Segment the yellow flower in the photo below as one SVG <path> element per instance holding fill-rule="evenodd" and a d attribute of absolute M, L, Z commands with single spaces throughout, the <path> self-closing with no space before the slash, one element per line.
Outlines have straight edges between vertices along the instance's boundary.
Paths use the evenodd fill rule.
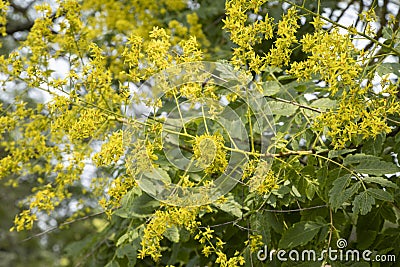
<path fill-rule="evenodd" d="M 224 140 L 221 134 L 220 135 L 218 132 L 213 135 L 205 134 L 195 137 L 193 147 L 194 156 L 198 161 L 198 165 L 202 167 L 206 173 L 210 175 L 216 173 L 220 173 L 224 172 L 228 163 L 226 157 L 226 153 L 224 149 Z"/>

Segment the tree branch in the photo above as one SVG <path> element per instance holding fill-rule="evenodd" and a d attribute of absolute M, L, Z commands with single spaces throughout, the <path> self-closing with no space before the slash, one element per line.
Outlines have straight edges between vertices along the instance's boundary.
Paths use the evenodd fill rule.
<path fill-rule="evenodd" d="M 304 109 L 307 109 L 318 113 L 322 113 L 323 112 L 319 109 L 311 107 L 304 105 L 301 104 L 294 101 L 292 101 L 276 97 L 271 96 L 267 96 L 267 97 L 277 101 L 294 105 Z"/>
<path fill-rule="evenodd" d="M 53 227 L 39 233 L 31 236 L 22 240 L 22 242 L 24 242 L 30 240 L 34 238 L 39 237 L 46 234 L 54 231 L 60 228 L 61 227 L 80 221 L 88 219 L 105 213 L 105 211 L 102 211 L 92 214 L 79 218 L 75 219 L 76 220 L 69 221 L 62 223 L 58 226 Z"/>

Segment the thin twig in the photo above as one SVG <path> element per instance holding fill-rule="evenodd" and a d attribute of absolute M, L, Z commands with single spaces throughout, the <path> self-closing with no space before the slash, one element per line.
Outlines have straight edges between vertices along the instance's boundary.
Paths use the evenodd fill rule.
<path fill-rule="evenodd" d="M 265 209 L 261 209 L 257 211 L 264 211 L 274 213 L 284 213 L 299 212 L 307 210 L 311 210 L 315 209 L 324 208 L 328 207 L 328 205 L 321 205 L 317 206 L 302 208 L 286 210 L 279 210 Z M 241 219 L 238 219 L 222 223 L 208 226 L 203 226 L 199 227 L 200 229 L 213 228 L 224 226 L 232 224 L 232 225 L 236 226 L 242 230 L 248 230 L 252 231 L 252 230 L 242 226 L 238 225 L 238 221 L 239 222 L 245 219 L 243 218 L 239 218 Z M 253 214 L 255 213 L 250 213 Z"/>
<path fill-rule="evenodd" d="M 273 213 L 284 213 L 299 212 L 307 210 L 311 210 L 321 208 L 328 207 L 328 205 L 320 205 L 318 206 L 309 207 L 303 208 L 294 209 L 284 210 L 277 210 L 265 209 L 261 209 L 261 210 Z"/>
<path fill-rule="evenodd" d="M 235 224 L 241 220 L 242 219 L 238 219 L 231 221 L 227 222 L 214 225 L 209 226 L 205 227 L 207 226 L 201 226 L 197 228 L 203 229 L 210 228 L 214 228 L 223 226 L 233 224 Z"/>
<path fill-rule="evenodd" d="M 318 113 L 322 113 L 322 111 L 320 109 L 311 107 L 309 106 L 303 105 L 297 102 L 284 99 L 276 97 L 270 96 L 266 96 L 269 98 L 273 99 L 277 101 L 294 105 L 304 109 L 307 109 Z"/>
<path fill-rule="evenodd" d="M 264 155 L 267 157 L 286 157 L 294 155 L 308 155 L 316 153 L 314 152 L 316 151 L 308 150 L 302 150 L 298 151 L 292 151 L 276 153 L 277 154 L 267 153 Z"/>
<path fill-rule="evenodd" d="M 99 212 L 89 215 L 76 219 L 75 220 L 62 223 L 58 226 L 53 227 L 46 230 L 37 234 L 31 236 L 22 240 L 22 242 L 24 242 L 30 240 L 34 238 L 39 237 L 46 234 L 54 231 L 60 228 L 61 227 L 72 224 L 72 223 L 88 219 L 105 213 L 105 211 L 100 211 L 102 212 Z"/>

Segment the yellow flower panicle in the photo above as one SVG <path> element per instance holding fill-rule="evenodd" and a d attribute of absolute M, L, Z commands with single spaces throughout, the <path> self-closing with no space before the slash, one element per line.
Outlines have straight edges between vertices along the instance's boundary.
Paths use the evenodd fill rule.
<path fill-rule="evenodd" d="M 265 0 L 248 2 L 244 0 L 233 0 L 226 2 L 226 18 L 224 21 L 224 28 L 231 34 L 230 38 L 238 47 L 233 49 L 232 63 L 239 67 L 245 66 L 248 62 L 250 69 L 259 74 L 264 64 L 264 63 L 260 55 L 258 55 L 254 49 L 254 46 L 261 43 L 264 39 L 268 40 L 273 38 L 274 25 L 272 23 L 273 19 L 266 14 L 262 20 L 255 20 L 252 24 L 247 24 L 248 19 L 247 12 L 253 12 L 257 14 L 260 7 L 266 2 Z"/>
<path fill-rule="evenodd" d="M 244 257 L 237 251 L 235 251 L 233 256 L 229 257 L 223 252 L 225 243 L 217 236 L 213 235 L 214 231 L 208 227 L 204 227 L 204 230 L 199 227 L 198 232 L 194 238 L 200 242 L 203 246 L 202 253 L 208 258 L 213 252 L 216 256 L 215 263 L 219 264 L 219 266 L 228 267 L 233 267 L 242 266 L 245 262 Z"/>
<path fill-rule="evenodd" d="M 200 209 L 196 207 L 171 207 L 167 206 L 165 210 L 157 210 L 153 215 L 151 220 L 146 226 L 141 242 L 142 247 L 139 251 L 138 257 L 143 259 L 145 257 L 150 255 L 153 260 L 158 261 L 161 257 L 161 251 L 160 242 L 164 237 L 164 235 L 168 228 L 176 227 L 185 229 L 192 233 L 198 228 L 199 222 L 195 221 Z"/>
<path fill-rule="evenodd" d="M 303 52 L 312 54 L 306 60 L 292 63 L 288 73 L 293 75 L 300 80 L 312 79 L 313 75 L 326 82 L 329 91 L 333 97 L 340 93 L 338 106 L 337 109 L 327 111 L 320 114 L 316 119 L 314 127 L 321 129 L 326 127 L 329 135 L 335 148 L 340 148 L 345 147 L 348 142 L 356 140 L 361 136 L 364 138 L 374 137 L 381 133 L 387 133 L 391 131 L 386 122 L 387 115 L 399 113 L 394 109 L 400 107 L 395 95 L 392 91 L 389 98 L 383 99 L 377 98 L 366 101 L 371 93 L 374 94 L 371 85 L 361 86 L 361 82 L 363 70 L 356 57 L 360 57 L 361 52 L 354 47 L 350 34 L 345 34 L 339 33 L 338 29 L 334 29 L 329 32 L 318 29 L 312 34 L 305 34 L 301 40 Z M 396 87 L 392 83 L 389 87 Z M 314 22 L 318 25 L 321 23 Z"/>
<path fill-rule="evenodd" d="M 340 88 L 359 88 L 359 84 L 358 79 L 361 71 L 361 67 L 356 60 L 357 50 L 354 46 L 349 35 L 340 33 L 336 28 L 330 32 L 322 31 L 317 31 L 312 34 L 306 34 L 301 40 L 302 48 L 305 53 L 311 53 L 311 55 L 304 61 L 292 63 L 288 73 L 293 75 L 299 79 L 304 80 L 311 79 L 313 75 L 319 75 L 321 79 L 327 83 L 332 95 L 336 94 Z"/>
<path fill-rule="evenodd" d="M 344 147 L 349 141 L 353 141 L 361 136 L 365 138 L 374 137 L 381 133 L 388 133 L 390 129 L 386 122 L 386 116 L 392 114 L 398 114 L 390 105 L 399 106 L 392 96 L 387 99 L 372 100 L 365 103 L 365 99 L 369 99 L 372 92 L 372 88 L 360 85 L 363 78 L 373 79 L 373 77 L 362 77 L 365 73 L 359 60 L 363 51 L 359 51 L 353 44 L 353 36 L 358 34 L 356 29 L 350 27 L 348 33 L 342 33 L 335 27 L 329 30 L 321 28 L 326 24 L 319 14 L 311 19 L 315 30 L 312 34 L 307 33 L 298 40 L 296 34 L 299 27 L 299 16 L 295 7 L 288 8 L 287 13 L 283 15 L 281 20 L 275 23 L 267 15 L 259 16 L 259 11 L 266 1 L 231 0 L 226 2 L 226 10 L 225 29 L 231 34 L 230 39 L 238 46 L 233 49 L 232 63 L 239 67 L 246 67 L 259 75 L 267 66 L 287 67 L 287 74 L 292 75 L 300 80 L 307 80 L 318 79 L 324 81 L 332 97 L 340 95 L 337 109 L 324 112 L 316 118 L 314 128 L 322 130 L 326 128 L 335 148 Z M 366 27 L 364 32 L 367 36 L 374 37 L 375 33 L 372 23 L 378 19 L 373 8 L 360 14 L 361 20 L 366 22 Z M 290 56 L 294 48 L 293 44 L 297 44 L 307 56 L 306 60 L 290 63 Z M 263 55 L 253 49 L 263 41 L 271 39 L 277 37 L 271 49 Z"/>
<path fill-rule="evenodd" d="M 100 206 L 104 209 L 109 219 L 111 219 L 111 217 L 113 210 L 119 207 L 120 207 L 122 198 L 126 193 L 133 188 L 136 184 L 133 178 L 129 176 L 124 175 L 116 178 L 112 182 L 108 189 L 107 195 L 108 195 L 106 199 L 106 197 L 102 197 L 99 201 Z"/>
<path fill-rule="evenodd" d="M 264 244 L 262 240 L 262 235 L 250 235 L 248 240 L 246 242 L 245 240 L 245 245 L 249 246 L 252 253 L 257 253 L 258 251 Z"/>
<path fill-rule="evenodd" d="M 30 210 L 25 210 L 20 213 L 20 214 L 16 216 L 14 220 L 14 225 L 16 225 L 9 230 L 11 231 L 17 230 L 16 231 L 28 230 L 32 229 L 33 223 L 37 220 L 37 216 L 36 215 L 31 213 Z"/>
<path fill-rule="evenodd" d="M 204 169 L 205 173 L 209 175 L 224 172 L 228 164 L 226 152 L 224 149 L 224 140 L 222 135 L 218 133 L 213 134 L 215 135 L 204 134 L 200 136 L 196 136 L 194 140 L 193 149 L 194 156 L 198 161 L 198 165 Z"/>
<path fill-rule="evenodd" d="M 9 2 L 7 1 L 0 0 L 0 35 L 2 36 L 6 36 L 6 29 L 7 19 L 6 17 L 9 4 Z M 2 44 L 0 42 L 0 49 Z"/>
<path fill-rule="evenodd" d="M 298 22 L 299 17 L 297 14 L 297 9 L 293 7 L 287 10 L 287 14 L 283 15 L 281 20 L 278 22 L 277 31 L 277 38 L 274 44 L 275 46 L 271 48 L 265 59 L 263 57 L 262 62 L 266 64 L 279 67 L 288 65 L 290 61 L 290 56 L 292 52 L 291 44 L 296 44 L 298 41 L 296 37 L 296 32 L 299 27 Z"/>
<path fill-rule="evenodd" d="M 110 136 L 109 140 L 105 143 L 103 145 L 100 152 L 95 154 L 93 157 L 93 159 L 97 166 L 106 166 L 111 164 L 112 163 L 116 163 L 123 154 L 124 153 L 123 140 L 123 132 L 124 131 L 120 130 L 116 132 L 115 132 Z"/>

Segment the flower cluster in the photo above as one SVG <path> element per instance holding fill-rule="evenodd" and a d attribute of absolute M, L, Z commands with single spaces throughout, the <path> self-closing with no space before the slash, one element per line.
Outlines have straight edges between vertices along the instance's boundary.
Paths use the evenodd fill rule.
<path fill-rule="evenodd" d="M 244 257 L 240 255 L 239 251 L 235 251 L 233 257 L 229 257 L 223 252 L 224 246 L 226 243 L 222 241 L 219 237 L 213 235 L 214 232 L 215 231 L 206 226 L 204 230 L 200 229 L 199 228 L 198 233 L 194 238 L 198 240 L 201 244 L 205 244 L 204 245 L 202 252 L 208 258 L 213 252 L 216 256 L 215 263 L 219 264 L 219 266 L 224 267 L 231 267 L 242 266 L 245 262 Z"/>
<path fill-rule="evenodd" d="M 357 51 L 353 44 L 349 34 L 340 34 L 337 28 L 329 32 L 323 31 L 316 31 L 312 34 L 305 34 L 301 40 L 302 48 L 305 53 L 310 53 L 310 56 L 304 61 L 292 63 L 288 73 L 292 74 L 299 79 L 304 80 L 311 79 L 314 74 L 328 84 L 331 94 L 334 95 L 342 88 L 348 90 L 359 85 L 358 80 L 361 70 L 361 66 L 356 61 Z"/>
<path fill-rule="evenodd" d="M 7 20 L 6 16 L 8 8 L 9 3 L 6 1 L 1 0 L 0 3 L 0 35 L 5 36 L 6 34 L 6 26 Z M 0 49 L 1 47 L 1 42 L 0 44 Z"/>
<path fill-rule="evenodd" d="M 175 41 L 173 36 L 169 35 L 165 29 L 157 27 L 154 27 L 149 34 L 150 39 L 147 40 L 136 34 L 132 34 L 129 38 L 127 45 L 122 53 L 124 60 L 129 66 L 129 70 L 128 75 L 131 80 L 136 82 L 146 79 L 152 75 L 168 67 L 173 62 L 179 63 L 197 61 L 201 60 L 203 58 L 203 54 L 199 47 L 196 37 L 192 36 L 186 40 L 181 40 L 178 44 L 178 46 L 174 45 Z"/>
<path fill-rule="evenodd" d="M 261 43 L 264 39 L 268 40 L 273 38 L 274 27 L 272 24 L 272 19 L 266 14 L 263 19 L 257 19 L 252 23 L 248 24 L 248 19 L 247 12 L 254 12 L 256 15 L 262 4 L 266 2 L 265 0 L 257 1 L 233 0 L 226 2 L 226 13 L 227 17 L 224 21 L 225 25 L 224 28 L 231 34 L 230 38 L 238 47 L 233 49 L 232 63 L 237 66 L 244 66 L 248 63 L 251 69 L 258 73 L 261 71 L 262 66 L 264 63 L 260 55 L 258 55 L 254 49 L 254 46 Z"/>
<path fill-rule="evenodd" d="M 299 62 L 293 62 L 288 72 L 301 80 L 312 79 L 313 76 L 325 81 L 332 97 L 340 93 L 338 108 L 334 110 L 330 110 L 321 114 L 316 120 L 315 127 L 322 129 L 326 126 L 329 130 L 328 133 L 335 148 L 344 147 L 348 141 L 355 141 L 360 135 L 365 138 L 374 137 L 381 133 L 387 133 L 391 130 L 385 121 L 388 114 L 396 114 L 399 106 L 395 96 L 393 89 L 396 85 L 385 85 L 391 87 L 389 97 L 371 99 L 370 93 L 373 91 L 371 82 L 365 86 L 360 86 L 361 81 L 365 73 L 356 58 L 362 54 L 354 46 L 350 34 L 341 34 L 336 28 L 328 32 L 319 28 L 320 23 L 314 22 L 316 26 L 316 31 L 312 34 L 306 34 L 301 40 L 302 47 L 303 51 L 311 54 L 306 60 Z"/>
<path fill-rule="evenodd" d="M 298 41 L 296 37 L 296 32 L 299 27 L 298 22 L 299 17 L 297 14 L 297 9 L 293 7 L 287 10 L 287 14 L 283 15 L 281 20 L 278 22 L 277 31 L 277 37 L 274 43 L 275 47 L 272 47 L 266 57 L 261 61 L 265 64 L 273 66 L 287 66 L 290 61 L 290 56 L 292 52 L 291 44 L 296 44 Z"/>
<path fill-rule="evenodd" d="M 37 218 L 36 214 L 32 214 L 29 210 L 25 210 L 15 217 L 14 222 L 14 227 L 11 228 L 10 231 L 15 231 L 13 230 L 19 231 L 32 229 L 33 224 L 37 219 Z"/>
<path fill-rule="evenodd" d="M 359 86 L 365 72 L 359 59 L 363 52 L 356 49 L 353 43 L 353 36 L 358 34 L 355 29 L 349 28 L 349 33 L 341 33 L 338 28 L 334 27 L 330 30 L 325 30 L 321 27 L 325 24 L 321 16 L 315 16 L 311 23 L 316 30 L 312 33 L 307 33 L 297 40 L 296 35 L 299 26 L 298 22 L 299 18 L 296 7 L 287 8 L 287 13 L 283 15 L 281 20 L 275 25 L 266 13 L 262 16 L 258 14 L 265 1 L 249 1 L 234 0 L 226 2 L 227 16 L 224 27 L 231 33 L 231 40 L 239 46 L 234 49 L 232 61 L 237 66 L 247 65 L 250 70 L 259 73 L 269 66 L 288 66 L 287 72 L 300 80 L 308 80 L 317 79 L 325 82 L 331 96 L 335 97 L 340 93 L 338 109 L 325 112 L 316 119 L 315 127 L 321 129 L 325 127 L 329 129 L 328 133 L 335 147 L 344 147 L 347 141 L 352 141 L 358 136 L 373 137 L 380 133 L 391 131 L 384 120 L 387 115 L 396 113 L 388 104 L 398 106 L 392 98 L 379 100 L 379 105 L 374 99 L 365 104 L 365 99 L 369 98 L 372 88 Z M 373 37 L 375 33 L 371 25 L 377 18 L 373 8 L 360 14 L 360 19 L 366 22 L 365 34 Z M 276 29 L 276 39 L 268 53 L 261 55 L 254 50 L 264 40 L 268 40 L 272 38 Z M 307 57 L 302 61 L 296 61 L 289 64 L 291 54 L 293 50 L 292 44 L 299 43 L 302 50 Z"/>
<path fill-rule="evenodd" d="M 198 161 L 198 165 L 204 169 L 205 173 L 210 175 L 216 173 L 220 173 L 224 172 L 228 163 L 226 156 L 226 152 L 224 149 L 224 140 L 222 135 L 218 133 L 212 134 L 214 135 L 204 134 L 200 136 L 196 136 L 194 140 L 193 149 L 194 156 Z"/>
<path fill-rule="evenodd" d="M 352 95 L 344 94 L 337 110 L 328 111 L 318 116 L 315 127 L 329 127 L 329 135 L 332 139 L 332 141 L 336 148 L 345 147 L 349 140 L 350 141 L 356 140 L 361 136 L 364 138 L 373 138 L 382 133 L 387 133 L 391 132 L 391 128 L 387 124 L 387 116 L 395 114 L 399 114 L 400 106 L 396 94 L 398 85 L 390 83 L 387 90 L 383 91 L 380 97 L 366 101 L 365 100 L 364 94 Z M 386 94 L 390 96 L 381 96 Z"/>
<path fill-rule="evenodd" d="M 250 251 L 254 253 L 255 253 L 260 249 L 262 245 L 264 245 L 263 241 L 262 240 L 262 235 L 250 235 L 248 240 L 245 241 L 245 245 L 248 245 L 250 247 Z"/>
<path fill-rule="evenodd" d="M 108 217 L 111 218 L 112 213 L 114 209 L 118 208 L 121 204 L 122 197 L 131 189 L 136 185 L 135 181 L 134 180 L 131 176 L 119 176 L 113 180 L 110 186 L 109 186 L 107 194 L 108 194 L 108 201 L 104 196 L 100 199 L 99 203 L 101 206 L 105 211 Z"/>
<path fill-rule="evenodd" d="M 268 194 L 271 190 L 279 188 L 278 183 L 278 178 L 270 168 L 270 163 L 262 160 L 260 161 L 257 160 L 255 165 L 253 161 L 248 164 L 246 169 L 252 170 L 251 176 L 247 182 L 251 192 L 252 191 L 256 191 L 258 194 L 263 195 Z"/>
<path fill-rule="evenodd" d="M 199 222 L 195 220 L 199 212 L 199 208 L 181 207 L 171 207 L 167 206 L 164 210 L 157 210 L 153 215 L 151 220 L 146 226 L 141 242 L 142 249 L 139 252 L 138 258 L 143 258 L 146 256 L 151 256 L 157 262 L 161 257 L 161 251 L 160 242 L 164 237 L 167 230 L 173 228 L 183 228 L 193 233 L 199 225 Z"/>
<path fill-rule="evenodd" d="M 123 154 L 124 153 L 123 140 L 123 131 L 119 130 L 119 131 L 115 132 L 110 136 L 108 141 L 104 143 L 102 147 L 100 152 L 95 154 L 93 157 L 93 159 L 97 166 L 106 166 L 111 164 L 112 163 L 116 163 Z"/>

